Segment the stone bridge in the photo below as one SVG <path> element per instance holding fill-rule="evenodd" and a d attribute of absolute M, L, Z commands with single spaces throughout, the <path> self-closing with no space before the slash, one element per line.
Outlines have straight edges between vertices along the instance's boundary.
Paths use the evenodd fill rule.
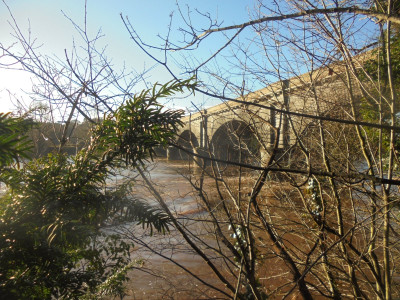
<path fill-rule="evenodd" d="M 282 154 L 296 142 L 294 131 L 303 132 L 307 128 L 311 121 L 301 116 L 293 116 L 284 112 L 287 111 L 308 114 L 315 114 L 317 109 L 319 114 L 331 110 L 333 106 L 338 106 L 338 99 L 344 99 L 345 87 L 338 74 L 334 75 L 331 68 L 323 68 L 311 74 L 307 73 L 299 77 L 279 81 L 255 92 L 236 98 L 241 101 L 227 101 L 220 104 L 187 116 L 183 118 L 184 125 L 178 133 L 176 142 L 180 146 L 190 151 L 206 157 L 212 156 L 223 160 L 244 161 L 250 159 L 253 164 L 257 159 L 257 164 L 262 165 L 263 161 L 269 157 L 269 150 L 275 145 Z M 169 147 L 167 151 L 167 157 L 172 160 L 189 159 L 188 153 L 175 147 Z"/>

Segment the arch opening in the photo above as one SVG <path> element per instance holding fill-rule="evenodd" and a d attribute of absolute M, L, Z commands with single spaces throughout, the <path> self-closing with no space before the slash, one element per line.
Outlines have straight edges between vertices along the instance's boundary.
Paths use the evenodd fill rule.
<path fill-rule="evenodd" d="M 255 165 L 260 164 L 261 155 L 260 150 L 261 146 L 255 134 L 254 128 L 242 121 L 234 120 L 221 125 L 214 134 L 211 143 L 211 149 L 215 158 L 229 161 Z"/>
<path fill-rule="evenodd" d="M 189 130 L 185 130 L 179 137 L 177 141 L 177 144 L 191 152 L 195 152 L 194 151 L 195 148 L 199 147 L 199 143 L 194 133 Z M 178 155 L 177 159 L 186 160 L 192 160 L 193 158 L 191 155 L 182 150 L 178 149 Z"/>

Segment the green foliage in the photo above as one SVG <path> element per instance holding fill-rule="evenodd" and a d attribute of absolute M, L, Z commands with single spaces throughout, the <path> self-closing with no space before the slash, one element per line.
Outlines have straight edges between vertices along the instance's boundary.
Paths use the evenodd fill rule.
<path fill-rule="evenodd" d="M 18 118 L 12 117 L 10 113 L 0 113 L 0 169 L 4 166 L 9 165 L 15 162 L 19 162 L 19 158 L 28 158 L 28 151 L 32 148 L 27 138 L 24 134 L 31 124 L 25 120 Z"/>
<path fill-rule="evenodd" d="M 109 149 L 104 155 L 109 160 L 113 160 L 117 155 L 127 164 L 134 166 L 141 162 L 149 156 L 152 158 L 155 152 L 156 146 L 166 146 L 169 141 L 174 138 L 175 133 L 178 127 L 182 125 L 180 120 L 184 111 L 165 110 L 163 106 L 158 103 L 157 99 L 167 97 L 176 92 L 182 92 L 184 87 L 194 91 L 195 84 L 191 84 L 190 79 L 182 82 L 173 81 L 161 86 L 155 85 L 152 90 L 146 90 L 129 100 L 114 113 L 105 117 L 101 125 L 99 125 L 95 131 L 95 135 L 99 138 L 98 142 L 102 150 Z"/>
<path fill-rule="evenodd" d="M 104 261 L 103 254 L 105 250 L 115 255 L 111 261 L 116 268 L 121 267 L 128 262 L 124 256 L 129 257 L 130 245 L 124 245 L 117 239 L 105 236 L 103 243 L 98 243 L 99 227 L 108 215 L 105 210 L 111 201 L 111 197 L 101 192 L 102 173 L 90 176 L 90 180 L 81 180 L 90 174 L 90 168 L 85 169 L 85 165 L 77 167 L 74 161 L 70 161 L 63 155 L 50 155 L 44 158 L 30 162 L 23 170 L 13 172 L 2 178 L 11 188 L 2 199 L 0 250 L 1 263 L 0 270 L 0 293 L 10 299 L 50 298 L 51 296 L 62 297 L 66 296 L 75 297 L 84 294 L 86 289 L 92 289 L 108 276 L 111 270 L 107 270 L 108 263 Z M 84 261 L 84 268 L 78 266 Z"/>
<path fill-rule="evenodd" d="M 137 199 L 132 198 L 131 196 L 126 196 L 132 194 L 132 184 L 128 182 L 127 184 L 122 184 L 112 191 L 106 191 L 105 194 L 110 198 L 110 202 L 104 210 L 109 217 L 112 216 L 112 221 L 113 225 L 123 223 L 127 220 L 136 222 L 142 225 L 142 227 L 150 230 L 150 234 L 153 234 L 154 229 L 158 232 L 166 233 L 169 229 L 168 227 L 169 223 L 169 218 L 167 214 L 155 207 Z"/>
<path fill-rule="evenodd" d="M 390 108 L 383 101 L 381 108 L 375 103 L 371 103 L 367 101 L 363 98 L 360 102 L 360 112 L 364 120 L 373 123 L 382 118 L 382 123 L 386 125 L 391 125 L 390 112 Z M 390 130 L 379 130 L 372 128 L 365 128 L 365 131 L 370 139 L 373 145 L 381 145 L 383 150 L 387 153 L 390 151 Z M 396 151 L 400 150 L 400 140 L 396 139 L 395 143 Z M 400 120 L 398 115 L 395 120 L 398 125 Z M 381 137 L 381 141 L 379 140 Z M 398 133 L 395 134 L 398 135 Z"/>
<path fill-rule="evenodd" d="M 189 81 L 179 82 L 174 81 L 158 88 L 142 92 L 112 114 L 105 116 L 104 121 L 95 128 L 92 134 L 90 145 L 75 156 L 68 156 L 64 154 L 52 154 L 28 163 L 21 169 L 5 168 L 0 175 L 0 181 L 6 184 L 8 188 L 6 193 L 0 197 L 0 295 L 5 299 L 26 299 L 77 298 L 89 294 L 95 295 L 100 291 L 119 296 L 123 295 L 122 283 L 127 280 L 126 273 L 130 260 L 131 245 L 126 243 L 118 236 L 107 234 L 101 229 L 107 224 L 126 222 L 137 222 L 150 229 L 164 232 L 168 230 L 169 219 L 167 215 L 153 207 L 130 196 L 130 185 L 124 185 L 111 189 L 107 187 L 106 180 L 112 173 L 113 168 L 130 165 L 137 166 L 154 153 L 154 147 L 166 144 L 173 136 L 180 123 L 181 112 L 166 110 L 157 102 L 158 98 L 168 96 L 187 87 L 192 90 L 194 86 Z M 25 138 L 17 136 L 14 121 L 2 118 L 3 130 L 15 138 L 15 145 L 0 148 L 0 154 L 3 163 L 11 163 L 15 156 L 8 149 L 19 149 L 23 157 L 27 148 L 19 146 L 18 142 Z"/>
<path fill-rule="evenodd" d="M 118 284 L 121 280 L 125 280 L 127 271 L 131 268 L 136 266 L 142 266 L 142 261 L 138 260 L 125 265 L 124 267 L 115 272 L 109 277 L 102 284 L 98 285 L 96 291 L 88 293 L 79 298 L 83 300 L 88 300 L 92 299 L 95 300 L 100 299 L 104 296 L 111 295 L 120 296 L 121 300 L 125 293 L 122 287 Z"/>
<path fill-rule="evenodd" d="M 387 40 L 387 35 L 390 34 L 390 45 L 391 73 L 394 84 L 394 89 L 399 92 L 398 87 L 400 83 L 400 35 L 399 28 L 395 27 L 390 32 L 386 31 L 382 32 L 381 39 L 381 45 L 371 52 L 372 56 L 364 65 L 364 70 L 379 88 L 369 90 L 370 96 L 365 95 L 359 102 L 359 112 L 364 121 L 372 123 L 380 122 L 385 125 L 398 125 L 400 120 L 398 113 L 394 118 L 395 124 L 392 124 L 390 101 L 386 100 L 391 98 L 391 94 L 389 82 L 389 73 L 387 55 L 387 44 L 383 41 Z M 369 138 L 371 147 L 374 147 L 375 151 L 382 151 L 383 158 L 387 158 L 390 152 L 390 130 L 380 130 L 373 128 L 365 127 L 364 131 Z M 396 137 L 394 150 L 398 152 L 400 148 L 399 132 L 395 132 Z M 387 8 L 387 3 L 384 1 L 377 1 L 378 8 L 384 12 Z M 394 1 L 393 6 L 393 10 L 398 11 L 400 7 L 400 1 Z M 365 79 L 365 74 L 360 74 L 360 79 Z"/>
<path fill-rule="evenodd" d="M 387 69 L 388 65 L 386 57 L 386 48 L 380 47 L 371 52 L 373 59 L 369 59 L 364 65 L 365 70 L 371 77 L 373 79 L 383 85 L 387 84 L 388 77 Z M 400 35 L 397 33 L 391 37 L 391 60 L 392 74 L 395 82 L 399 84 L 400 78 Z"/>

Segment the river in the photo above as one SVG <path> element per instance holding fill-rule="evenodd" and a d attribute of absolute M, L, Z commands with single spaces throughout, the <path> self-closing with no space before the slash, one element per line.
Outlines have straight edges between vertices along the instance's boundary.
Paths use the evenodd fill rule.
<path fill-rule="evenodd" d="M 148 230 L 144 230 L 139 226 L 125 225 L 127 226 L 119 227 L 115 230 L 128 241 L 135 245 L 133 256 L 138 262 L 136 267 L 128 273 L 130 280 L 126 283 L 127 295 L 124 299 L 207 299 L 217 297 L 216 292 L 212 291 L 199 281 L 186 273 L 179 265 L 193 272 L 202 279 L 213 283 L 217 281 L 212 272 L 200 257 L 193 252 L 177 231 L 172 228 L 168 234 L 155 234 L 151 237 Z M 165 160 L 159 160 L 148 166 L 148 175 L 154 185 L 165 200 L 169 208 L 178 218 L 196 237 L 208 240 L 212 239 L 205 228 L 204 222 L 197 220 L 206 220 L 206 215 L 203 209 L 198 203 L 192 188 L 188 181 L 181 175 L 188 174 L 186 162 L 169 162 Z M 134 195 L 139 198 L 157 206 L 158 204 L 136 172 L 125 170 L 122 174 L 115 176 L 112 180 L 117 182 L 128 177 L 135 179 Z"/>

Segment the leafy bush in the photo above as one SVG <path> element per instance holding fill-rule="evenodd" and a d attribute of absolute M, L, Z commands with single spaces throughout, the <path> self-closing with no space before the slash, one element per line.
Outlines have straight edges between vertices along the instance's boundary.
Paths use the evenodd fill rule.
<path fill-rule="evenodd" d="M 141 164 L 154 153 L 154 148 L 165 144 L 172 139 L 179 123 L 182 112 L 166 110 L 157 102 L 158 98 L 167 96 L 186 87 L 193 88 L 189 81 L 171 82 L 163 86 L 142 93 L 130 100 L 113 114 L 104 117 L 104 121 L 94 129 L 89 147 L 81 151 L 75 157 L 60 153 L 55 153 L 28 163 L 21 169 L 7 167 L 0 175 L 0 181 L 8 185 L 7 193 L 0 197 L 0 295 L 6 299 L 29 299 L 76 298 L 89 294 L 95 294 L 102 285 L 110 294 L 123 295 L 122 283 L 126 280 L 126 269 L 130 262 L 131 245 L 126 243 L 118 236 L 102 233 L 101 227 L 112 219 L 122 222 L 135 221 L 153 229 L 164 232 L 168 230 L 169 219 L 164 213 L 131 197 L 126 186 L 117 187 L 113 190 L 107 189 L 106 180 L 114 168 L 128 165 L 136 166 Z M 6 119 L 3 123 L 4 130 L 10 133 L 13 141 L 8 148 L 4 147 L 0 148 L 0 155 L 3 164 L 9 163 L 19 155 L 25 155 L 26 145 L 20 146 L 24 138 L 19 138 L 13 130 L 14 122 Z"/>

